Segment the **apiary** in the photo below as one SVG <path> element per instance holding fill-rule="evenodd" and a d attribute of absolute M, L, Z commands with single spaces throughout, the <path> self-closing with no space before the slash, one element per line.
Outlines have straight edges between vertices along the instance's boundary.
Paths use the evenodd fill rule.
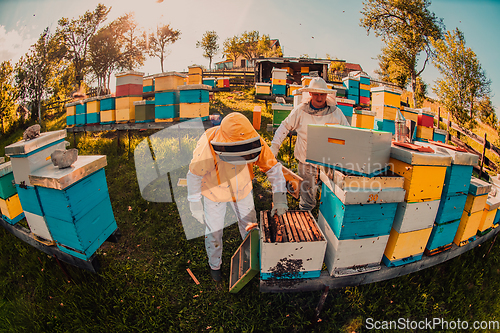
<path fill-rule="evenodd" d="M 64 140 L 66 136 L 66 130 L 57 130 L 59 131 L 43 132 L 37 137 L 31 140 L 22 140 L 6 147 L 5 148 L 5 154 L 10 157 L 10 160 L 16 184 L 22 184 L 32 186 L 29 179 L 29 175 L 33 171 L 43 167 L 51 163 L 50 155 L 57 149 L 65 150 L 66 144 Z"/>
<path fill-rule="evenodd" d="M 293 104 L 272 103 L 271 107 L 273 111 L 273 127 L 279 127 L 279 126 L 283 120 L 287 118 L 291 111 L 293 110 L 294 106 Z"/>
<path fill-rule="evenodd" d="M 353 110 L 352 126 L 368 129 L 373 129 L 374 127 L 374 122 L 375 112 L 367 110 Z"/>
<path fill-rule="evenodd" d="M 323 233 L 319 228 L 315 220 L 309 211 L 289 211 L 279 217 L 275 215 L 271 217 L 269 211 L 261 211 L 260 216 L 260 228 L 261 232 L 260 237 L 260 274 L 261 280 L 315 278 L 319 277 L 323 263 L 326 247 L 326 241 Z"/>
<path fill-rule="evenodd" d="M 307 138 L 306 161 L 310 163 L 317 164 L 358 175 L 370 177 L 383 173 L 389 169 L 389 159 L 391 151 L 391 143 L 392 137 L 391 133 L 369 129 L 338 125 L 312 125 L 308 125 Z"/>
<path fill-rule="evenodd" d="M 142 92 L 145 93 L 150 93 L 154 92 L 154 78 L 151 76 L 146 76 L 148 77 L 143 77 L 143 85 Z"/>
<path fill-rule="evenodd" d="M 337 107 L 341 110 L 346 117 L 351 117 L 353 116 L 353 112 L 355 101 L 353 100 L 341 98 L 336 98 Z"/>
<path fill-rule="evenodd" d="M 382 175 L 369 178 L 346 173 L 334 170 L 332 180 L 322 178 L 323 183 L 322 187 L 318 223 L 327 240 L 327 246 L 325 260 L 330 276 L 340 276 L 358 274 L 380 269 L 380 263 L 388 240 L 398 204 L 404 200 L 403 178 L 389 172 Z"/>
<path fill-rule="evenodd" d="M 60 169 L 51 164 L 37 170 L 30 175 L 31 182 L 36 186 L 48 228 L 59 249 L 74 256 L 85 260 L 89 259 L 100 246 L 117 228 L 109 197 L 104 169 L 106 162 L 106 156 L 79 156 L 76 162 L 69 168 Z"/>
<path fill-rule="evenodd" d="M 12 196 L 17 193 L 16 188 L 14 184 L 14 177 L 10 160 L 9 162 L 1 163 L 0 166 L 0 199 L 6 199 Z"/>
<path fill-rule="evenodd" d="M 165 72 L 167 73 L 162 73 L 151 75 L 154 79 L 155 83 L 155 92 L 159 92 L 176 90 L 178 86 L 184 85 L 184 81 L 187 75 L 182 74 L 175 72 Z"/>
<path fill-rule="evenodd" d="M 138 101 L 134 102 L 135 112 L 135 121 L 139 123 L 149 122 L 153 122 L 155 119 L 155 101 L 145 100 L 140 100 L 142 101 Z"/>
<path fill-rule="evenodd" d="M 86 105 L 87 104 L 87 117 L 86 121 L 88 125 L 92 125 L 100 123 L 100 102 L 101 98 L 101 96 L 94 97 L 87 99 Z"/>
<path fill-rule="evenodd" d="M 116 80 L 116 97 L 131 96 L 142 96 L 143 91 L 143 87 L 144 73 L 135 71 L 128 71 L 115 74 Z"/>
<path fill-rule="evenodd" d="M 406 191 L 405 198 L 405 202 L 417 202 L 432 201 L 441 199 L 447 167 L 451 164 L 451 156 L 443 153 L 435 152 L 431 147 L 425 147 L 413 144 L 403 144 L 394 142 L 391 148 L 390 155 L 390 163 L 391 171 L 405 178 L 404 188 Z"/>
<path fill-rule="evenodd" d="M 457 232 L 454 238 L 454 243 L 458 246 L 463 246 L 476 239 L 476 234 L 479 228 L 484 208 L 486 207 L 488 195 L 492 185 L 472 176 L 469 188 L 467 198 Z"/>
<path fill-rule="evenodd" d="M 209 94 L 210 86 L 199 84 L 198 85 L 192 84 L 178 87 L 179 91 L 179 118 L 184 119 L 202 117 L 208 117 L 209 113 Z"/>

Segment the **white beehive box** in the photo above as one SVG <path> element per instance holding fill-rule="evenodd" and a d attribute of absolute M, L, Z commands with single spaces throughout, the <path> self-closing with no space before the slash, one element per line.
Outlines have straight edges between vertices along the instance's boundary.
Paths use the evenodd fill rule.
<path fill-rule="evenodd" d="M 434 201 L 418 202 L 413 203 L 403 202 L 399 203 L 398 206 L 395 217 L 393 227 L 398 233 L 403 233 L 432 227 L 440 204 L 440 200 L 432 200 Z"/>

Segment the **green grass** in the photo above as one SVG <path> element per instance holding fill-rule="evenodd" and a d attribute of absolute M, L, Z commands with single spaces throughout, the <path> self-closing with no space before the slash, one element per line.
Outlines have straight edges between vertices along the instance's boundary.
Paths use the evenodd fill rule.
<path fill-rule="evenodd" d="M 500 320 L 500 249 L 496 241 L 487 256 L 491 241 L 443 264 L 415 273 L 387 281 L 361 286 L 331 290 L 318 319 L 314 313 L 322 291 L 272 294 L 259 292 L 259 280 L 255 278 L 237 294 L 228 293 L 229 261 L 241 241 L 236 224 L 224 230 L 223 273 L 225 278 L 221 288 L 212 282 L 208 269 L 203 237 L 186 240 L 175 203 L 154 203 L 142 199 L 136 179 L 133 152 L 136 146 L 154 131 L 136 132 L 121 136 L 119 146 L 114 132 L 78 134 L 74 140 L 72 133 L 66 138 L 71 144 L 75 141 L 80 155 L 103 154 L 107 156 L 106 176 L 115 218 L 123 236 L 118 243 L 106 243 L 96 252 L 102 268 L 96 275 L 66 264 L 71 283 L 54 259 L 28 245 L 0 228 L 0 332 L 274 332 L 364 332 L 367 318 L 378 320 L 396 320 L 400 318 L 423 320 L 435 317 L 450 320 Z M 221 93 L 214 101 L 214 110 L 225 112 L 240 111 L 250 117 L 254 105 L 262 105 L 248 96 L 240 101 L 223 98 L 231 93 Z M 257 172 L 254 184 L 254 194 L 257 211 L 270 208 L 271 196 L 268 182 L 262 173 Z M 271 114 L 269 109 L 263 111 L 263 125 L 270 122 Z M 188 267 L 201 283 L 197 286 L 186 271 Z M 291 208 L 297 208 L 297 200 L 289 199 Z M 267 142 L 271 136 L 261 130 Z"/>

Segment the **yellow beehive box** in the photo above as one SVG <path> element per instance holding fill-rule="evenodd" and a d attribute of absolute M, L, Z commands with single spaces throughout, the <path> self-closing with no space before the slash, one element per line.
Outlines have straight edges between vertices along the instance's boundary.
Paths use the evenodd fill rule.
<path fill-rule="evenodd" d="M 100 112 L 100 121 L 101 123 L 114 122 L 116 121 L 116 110 L 105 110 Z"/>
<path fill-rule="evenodd" d="M 301 85 L 294 84 L 290 84 L 289 87 L 289 91 L 288 96 L 293 96 L 295 91 L 296 91 L 302 87 Z"/>
<path fill-rule="evenodd" d="M 122 97 L 117 97 L 115 100 L 115 106 L 116 110 L 126 109 L 130 109 L 135 110 L 134 103 L 134 102 L 143 100 L 141 96 L 126 96 Z"/>
<path fill-rule="evenodd" d="M 406 120 L 411 120 L 415 122 L 417 125 L 418 121 L 418 111 L 416 111 L 416 109 L 406 107 L 402 107 L 401 110 L 402 114 Z"/>
<path fill-rule="evenodd" d="M 301 67 L 301 73 L 309 73 L 309 67 Z"/>
<path fill-rule="evenodd" d="M 202 76 L 197 74 L 189 74 L 189 75 L 188 79 L 187 84 L 202 84 Z"/>
<path fill-rule="evenodd" d="M 256 83 L 255 86 L 256 91 L 256 95 L 270 95 L 271 93 L 271 84 L 269 83 Z"/>
<path fill-rule="evenodd" d="M 395 261 L 407 258 L 413 256 L 421 255 L 424 251 L 432 231 L 432 227 L 413 231 L 403 233 L 399 233 L 395 230 L 391 228 L 389 239 L 384 252 L 384 256 L 391 261 Z"/>
<path fill-rule="evenodd" d="M 19 199 L 19 197 L 17 193 L 16 194 L 4 200 L 4 199 L 0 198 L 0 207 L 1 213 L 7 217 L 8 219 L 13 220 L 20 214 L 24 211 L 23 210 Z"/>
<path fill-rule="evenodd" d="M 286 80 L 284 79 L 274 79 L 273 77 L 272 82 L 272 84 L 275 85 L 286 85 Z"/>
<path fill-rule="evenodd" d="M 153 86 L 154 85 L 154 81 L 153 78 L 149 77 L 148 78 L 144 78 L 143 81 L 143 86 L 145 87 L 149 86 Z"/>
<path fill-rule="evenodd" d="M 373 129 L 374 127 L 374 121 L 376 113 L 372 111 L 364 110 L 355 110 L 353 111 L 352 122 L 352 126 L 358 127 L 360 128 Z"/>
<path fill-rule="evenodd" d="M 209 103 L 180 103 L 179 106 L 179 117 L 182 118 L 190 118 L 205 117 L 209 115 Z"/>
<path fill-rule="evenodd" d="M 116 122 L 134 122 L 135 120 L 135 107 L 127 109 L 116 109 Z"/>
<path fill-rule="evenodd" d="M 301 78 L 301 82 L 303 87 L 308 86 L 310 82 L 312 79 L 312 77 L 306 76 L 305 76 Z"/>
<path fill-rule="evenodd" d="M 492 227 L 497 211 L 497 209 L 491 210 L 484 209 L 481 218 L 478 228 L 478 231 L 481 233 Z"/>
<path fill-rule="evenodd" d="M 473 194 L 468 194 L 467 196 L 466 203 L 464 208 L 464 212 L 465 211 L 471 214 L 474 213 L 481 211 L 486 207 L 488 196 L 487 194 L 477 196 L 471 195 Z"/>
<path fill-rule="evenodd" d="M 464 210 L 460 222 L 458 229 L 455 235 L 454 242 L 457 246 L 462 246 L 474 240 L 481 220 L 482 214 L 482 210 L 471 214 Z"/>
<path fill-rule="evenodd" d="M 398 108 L 385 105 L 374 105 L 372 102 L 371 111 L 372 111 L 376 113 L 376 118 L 379 119 L 383 119 L 390 120 L 394 121 L 396 119 L 396 115 L 399 109 Z"/>
<path fill-rule="evenodd" d="M 71 116 L 75 115 L 76 109 L 76 105 L 75 107 L 74 103 L 71 103 L 71 105 L 68 104 L 66 108 L 66 114 L 67 116 Z"/>
<path fill-rule="evenodd" d="M 388 87 L 382 86 L 384 87 L 375 87 L 370 89 L 371 91 L 372 105 L 384 105 L 391 106 L 399 108 L 401 103 L 401 95 L 402 91 L 396 88 Z"/>
<path fill-rule="evenodd" d="M 416 136 L 419 138 L 429 140 L 433 140 L 433 132 L 434 134 L 433 128 L 426 127 L 424 126 L 417 126 L 417 131 Z"/>
<path fill-rule="evenodd" d="M 424 165 L 412 165 L 391 157 L 389 164 L 392 172 L 404 177 L 404 188 L 406 192 L 405 197 L 405 202 L 421 202 L 437 200 L 441 198 L 442 191 L 446 173 L 446 166 Z"/>
<path fill-rule="evenodd" d="M 188 66 L 188 73 L 189 75 L 193 74 L 202 75 L 202 67 L 198 66 Z"/>
<path fill-rule="evenodd" d="M 166 73 L 162 73 L 153 75 L 155 82 L 154 88 L 155 87 L 155 92 L 176 90 L 178 86 L 183 85 L 187 76 L 176 72 L 168 72 Z"/>
<path fill-rule="evenodd" d="M 361 90 L 365 90 L 370 91 L 371 88 L 370 85 L 365 84 L 361 84 L 360 82 L 359 89 Z"/>
<path fill-rule="evenodd" d="M 99 113 L 100 111 L 100 97 L 92 97 L 94 98 L 89 98 L 86 103 L 87 105 L 87 113 Z"/>

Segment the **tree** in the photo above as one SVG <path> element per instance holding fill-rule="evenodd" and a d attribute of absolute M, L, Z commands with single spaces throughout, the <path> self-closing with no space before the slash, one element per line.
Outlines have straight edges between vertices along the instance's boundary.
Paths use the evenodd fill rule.
<path fill-rule="evenodd" d="M 430 0 L 368 0 L 363 2 L 364 7 L 362 11 L 363 17 L 360 21 L 360 25 L 366 29 L 368 34 L 373 30 L 376 36 L 381 37 L 386 44 L 383 53 L 384 57 L 391 57 L 390 61 L 397 66 L 386 66 L 388 63 L 382 64 L 382 70 L 396 69 L 401 80 L 406 75 L 409 80 L 410 88 L 414 97 L 413 105 L 416 105 L 415 94 L 417 83 L 417 78 L 421 75 L 430 59 L 432 52 L 430 45 L 430 38 L 437 39 L 441 38 L 443 26 L 442 19 L 439 19 L 427 9 L 431 4 Z M 423 51 L 426 55 L 421 70 L 417 69 L 419 56 Z"/>
<path fill-rule="evenodd" d="M 14 115 L 16 107 L 17 91 L 14 85 L 14 73 L 12 65 L 9 61 L 3 61 L 0 65 L 0 116 L 1 134 L 5 133 L 5 122 L 10 120 Z"/>
<path fill-rule="evenodd" d="M 144 53 L 146 49 L 146 39 L 139 29 L 133 13 L 127 13 L 114 21 L 118 32 L 118 37 L 121 42 L 121 54 L 120 67 L 121 69 L 130 70 L 144 65 L 145 57 Z"/>
<path fill-rule="evenodd" d="M 92 38 L 89 43 L 90 68 L 92 72 L 97 80 L 98 87 L 104 90 L 109 90 L 110 78 L 113 71 L 119 67 L 121 56 L 121 46 L 116 25 L 113 23 L 101 29 Z"/>
<path fill-rule="evenodd" d="M 257 52 L 256 56 L 273 57 L 282 57 L 283 55 L 282 51 L 280 46 L 279 46 L 275 48 L 272 47 L 273 42 L 270 38 L 269 35 L 264 35 L 259 38 L 258 43 Z"/>
<path fill-rule="evenodd" d="M 72 61 L 75 71 L 76 79 L 76 83 L 79 87 L 89 67 L 89 44 L 91 39 L 97 32 L 100 25 L 105 21 L 110 10 L 104 4 L 98 4 L 96 8 L 93 12 L 87 11 L 77 19 L 73 19 L 61 18 L 58 22 L 58 29 L 56 33 L 60 35 L 62 38 L 67 51 L 66 58 Z"/>
<path fill-rule="evenodd" d="M 486 96 L 478 103 L 477 107 L 479 118 L 482 122 L 496 129 L 498 129 L 498 119 L 496 115 L 495 109 L 489 96 Z"/>
<path fill-rule="evenodd" d="M 456 121 L 462 125 L 470 127 L 474 125 L 475 116 L 477 112 L 476 107 L 480 100 L 488 96 L 491 92 L 490 88 L 491 82 L 487 77 L 479 62 L 475 53 L 465 45 L 465 39 L 463 33 L 457 28 L 452 32 L 448 31 L 443 40 L 431 40 L 436 52 L 433 62 L 443 78 L 438 79 L 433 89 L 443 105 L 445 105 L 448 110 Z"/>
<path fill-rule="evenodd" d="M 218 46 L 217 41 L 219 37 L 215 31 L 206 31 L 204 35 L 203 36 L 201 41 L 197 41 L 196 46 L 197 48 L 201 47 L 204 51 L 203 57 L 204 55 L 204 57 L 209 59 L 209 70 L 211 70 L 211 65 L 213 57 L 217 54 L 219 49 L 219 44 Z"/>
<path fill-rule="evenodd" d="M 236 36 L 232 36 L 234 37 L 228 38 L 226 39 L 223 44 L 223 53 L 226 59 L 231 61 L 236 62 L 236 60 L 242 53 L 242 45 L 240 42 L 240 37 Z"/>
<path fill-rule="evenodd" d="M 161 67 L 161 71 L 164 72 L 164 58 L 169 54 L 166 49 L 168 45 L 175 43 L 180 37 L 180 31 L 171 29 L 169 24 L 161 26 L 157 26 L 156 32 L 151 33 L 149 37 L 149 52 L 150 56 L 157 57 L 160 59 Z"/>
<path fill-rule="evenodd" d="M 248 60 L 253 58 L 259 55 L 259 49 L 258 45 L 259 39 L 259 32 L 254 30 L 254 31 L 249 32 L 245 31 L 240 38 L 241 48 L 242 55 Z"/>

